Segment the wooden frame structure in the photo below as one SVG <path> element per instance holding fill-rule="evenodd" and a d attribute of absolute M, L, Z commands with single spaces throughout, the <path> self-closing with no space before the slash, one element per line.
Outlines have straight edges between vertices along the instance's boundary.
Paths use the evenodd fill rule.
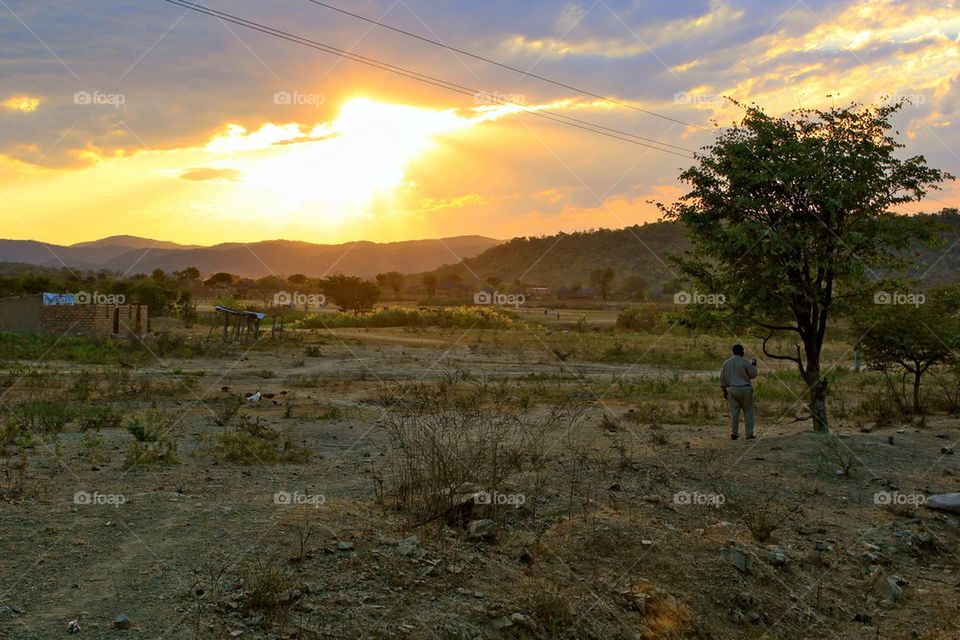
<path fill-rule="evenodd" d="M 214 308 L 215 313 L 224 313 L 223 332 L 222 336 L 223 342 L 234 341 L 245 343 L 251 336 L 255 342 L 260 336 L 261 321 L 266 317 L 266 313 L 233 309 L 229 307 L 219 305 Z"/>

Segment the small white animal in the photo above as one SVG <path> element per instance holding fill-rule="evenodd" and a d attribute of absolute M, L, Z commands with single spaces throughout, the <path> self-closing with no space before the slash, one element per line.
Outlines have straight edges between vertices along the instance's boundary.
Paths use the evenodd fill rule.
<path fill-rule="evenodd" d="M 246 400 L 251 403 L 259 402 L 261 398 L 261 393 L 258 389 L 258 391 L 250 395 L 246 396 Z"/>

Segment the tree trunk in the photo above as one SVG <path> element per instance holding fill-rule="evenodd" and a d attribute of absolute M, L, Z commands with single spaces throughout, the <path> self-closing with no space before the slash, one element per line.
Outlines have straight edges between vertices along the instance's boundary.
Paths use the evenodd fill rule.
<path fill-rule="evenodd" d="M 809 398 L 808 407 L 812 418 L 814 431 L 821 432 L 829 432 L 826 401 L 827 389 L 827 381 L 820 377 L 819 367 L 807 367 L 804 378 L 808 388 Z"/>
<path fill-rule="evenodd" d="M 922 372 L 919 366 L 914 372 L 913 397 L 913 408 L 915 414 L 922 414 L 922 409 L 920 403 L 920 384 Z"/>

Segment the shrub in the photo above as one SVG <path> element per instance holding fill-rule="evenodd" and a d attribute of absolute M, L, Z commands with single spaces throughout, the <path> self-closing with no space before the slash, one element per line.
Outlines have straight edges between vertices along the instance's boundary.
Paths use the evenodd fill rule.
<path fill-rule="evenodd" d="M 12 418 L 16 423 L 19 431 L 48 436 L 59 434 L 74 417 L 74 411 L 68 406 L 61 402 L 44 400 L 37 400 L 20 404 L 13 407 L 10 413 Z"/>
<path fill-rule="evenodd" d="M 123 419 L 122 414 L 112 406 L 107 404 L 98 405 L 85 407 L 81 412 L 79 418 L 79 426 L 82 431 L 97 431 L 104 428 L 119 428 Z"/>
<path fill-rule="evenodd" d="M 132 441 L 128 443 L 124 465 L 124 469 L 130 469 L 139 464 L 174 464 L 178 462 L 177 453 L 177 441 L 172 433 L 166 433 L 154 441 L 146 442 Z"/>
<path fill-rule="evenodd" d="M 512 316 L 507 312 L 497 307 L 461 307 L 428 309 L 424 310 L 401 307 L 390 307 L 371 312 L 358 314 L 335 313 L 315 314 L 305 317 L 300 326 L 304 328 L 371 327 L 425 327 L 493 329 L 508 328 L 513 323 Z"/>
<path fill-rule="evenodd" d="M 545 434 L 563 432 L 563 425 L 572 424 L 581 414 L 569 411 L 566 405 L 555 405 L 546 414 L 533 414 L 529 396 L 518 395 L 510 381 L 481 381 L 469 386 L 466 375 L 456 374 L 433 384 L 418 383 L 399 387 L 381 402 L 393 408 L 386 416 L 384 425 L 391 443 L 386 476 L 386 496 L 419 520 L 424 521 L 447 515 L 455 518 L 455 507 L 461 504 L 464 491 L 502 492 L 506 478 L 540 464 Z"/>
<path fill-rule="evenodd" d="M 277 431 L 260 423 L 259 419 L 253 420 L 246 416 L 241 416 L 240 422 L 236 427 L 230 428 L 214 438 L 213 458 L 219 462 L 228 462 L 245 465 L 283 463 L 302 463 L 308 460 L 311 453 L 308 449 L 298 446 L 295 441 L 295 431 L 291 428 Z"/>
<path fill-rule="evenodd" d="M 639 332 L 650 332 L 656 330 L 661 324 L 660 313 L 655 306 L 646 305 L 648 306 L 631 307 L 620 312 L 617 317 L 616 326 L 621 329 L 629 330 Z"/>
<path fill-rule="evenodd" d="M 159 410 L 150 410 L 130 417 L 127 426 L 128 432 L 132 434 L 137 442 L 157 442 L 170 432 L 175 422 L 174 417 L 169 413 Z"/>

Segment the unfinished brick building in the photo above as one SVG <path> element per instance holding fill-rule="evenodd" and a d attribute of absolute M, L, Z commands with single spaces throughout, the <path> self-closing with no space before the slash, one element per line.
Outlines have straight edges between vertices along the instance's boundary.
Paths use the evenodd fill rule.
<path fill-rule="evenodd" d="M 0 299 L 0 332 L 28 333 L 98 338 L 136 334 L 141 335 L 149 331 L 148 306 L 139 304 L 118 304 L 78 303 L 72 294 L 37 294 Z"/>

